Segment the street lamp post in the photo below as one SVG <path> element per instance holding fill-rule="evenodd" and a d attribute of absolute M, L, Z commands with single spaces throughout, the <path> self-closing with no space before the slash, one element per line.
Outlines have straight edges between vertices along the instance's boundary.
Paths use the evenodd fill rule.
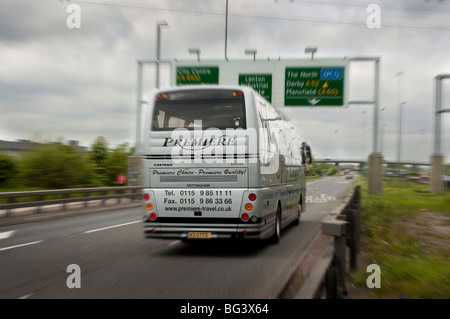
<path fill-rule="evenodd" d="M 402 138 L 402 121 L 403 113 L 402 111 L 403 105 L 407 103 L 408 102 L 401 102 L 399 105 L 399 113 L 398 126 L 399 124 L 398 133 L 398 147 L 397 151 L 398 167 L 398 174 L 400 177 L 401 165 L 401 158 Z"/>
<path fill-rule="evenodd" d="M 227 52 L 228 33 L 228 0 L 226 0 L 226 4 L 225 25 L 225 60 L 228 61 Z"/>
<path fill-rule="evenodd" d="M 398 76 L 398 131 L 397 152 L 397 172 L 398 176 L 400 176 L 400 172 L 401 150 L 401 146 L 402 116 L 402 106 L 405 102 L 401 103 L 401 76 L 403 75 L 403 71 L 399 71 L 394 75 Z"/>
<path fill-rule="evenodd" d="M 165 21 L 158 21 L 157 24 L 157 39 L 156 58 L 157 62 L 156 63 L 156 87 L 158 90 L 160 83 L 160 74 L 159 76 L 160 70 L 160 56 L 161 32 L 161 27 L 167 27 L 169 26 L 167 22 Z"/>
<path fill-rule="evenodd" d="M 380 153 L 383 154 L 383 137 L 384 131 L 383 129 L 385 125 L 386 127 L 386 123 L 382 123 L 382 118 L 383 111 L 387 108 L 385 107 L 384 107 L 380 109 L 380 130 Z"/>
<path fill-rule="evenodd" d="M 365 147 L 366 143 L 365 138 L 365 130 L 366 132 L 365 123 L 365 115 L 367 111 L 363 111 L 361 112 L 363 119 L 363 130 L 362 134 L 363 144 L 362 142 L 363 146 L 363 155 L 362 157 L 364 162 L 365 158 L 366 149 Z"/>
<path fill-rule="evenodd" d="M 381 132 L 380 136 L 381 134 L 380 147 L 380 152 L 383 153 L 383 149 L 384 145 L 383 146 L 384 132 L 384 127 L 388 124 L 384 123 L 382 124 L 381 125 Z"/>
<path fill-rule="evenodd" d="M 335 136 L 335 153 L 336 151 L 335 157 L 337 160 L 339 151 L 338 143 L 339 145 L 338 138 L 338 131 L 339 133 L 338 129 L 336 129 L 334 130 Z"/>

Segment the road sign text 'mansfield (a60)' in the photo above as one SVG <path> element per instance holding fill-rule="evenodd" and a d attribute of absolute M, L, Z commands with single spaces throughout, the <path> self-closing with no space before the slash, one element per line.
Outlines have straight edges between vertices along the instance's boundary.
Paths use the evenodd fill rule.
<path fill-rule="evenodd" d="M 345 68 L 341 66 L 336 67 L 332 66 L 324 67 L 286 67 L 285 72 L 285 106 L 344 106 L 344 86 Z"/>

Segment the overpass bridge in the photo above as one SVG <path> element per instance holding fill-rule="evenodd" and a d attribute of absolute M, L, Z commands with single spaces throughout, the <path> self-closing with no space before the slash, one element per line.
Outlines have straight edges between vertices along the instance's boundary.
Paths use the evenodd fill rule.
<path fill-rule="evenodd" d="M 358 164 L 361 168 L 366 162 L 367 164 L 367 160 L 359 159 L 337 159 L 326 158 L 322 159 L 315 159 L 314 161 L 317 163 L 334 163 L 335 167 L 341 164 Z M 401 165 L 409 165 L 414 167 L 423 166 L 429 166 L 432 164 L 429 162 L 414 161 L 408 160 L 399 161 Z M 383 163 L 388 165 L 391 164 L 398 164 L 398 161 L 390 160 L 384 160 Z"/>

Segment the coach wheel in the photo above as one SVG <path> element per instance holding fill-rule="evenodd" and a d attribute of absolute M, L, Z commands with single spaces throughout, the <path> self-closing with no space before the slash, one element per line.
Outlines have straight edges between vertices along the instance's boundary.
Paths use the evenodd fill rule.
<path fill-rule="evenodd" d="M 272 237 L 272 243 L 276 244 L 277 243 L 279 242 L 281 235 L 281 208 L 279 204 L 277 207 L 276 215 L 275 228 L 275 232 L 273 236 Z"/>
<path fill-rule="evenodd" d="M 300 223 L 301 215 L 303 211 L 303 206 L 301 200 L 300 201 L 298 205 L 298 210 L 297 217 L 294 221 L 293 224 L 295 225 L 299 225 Z"/>

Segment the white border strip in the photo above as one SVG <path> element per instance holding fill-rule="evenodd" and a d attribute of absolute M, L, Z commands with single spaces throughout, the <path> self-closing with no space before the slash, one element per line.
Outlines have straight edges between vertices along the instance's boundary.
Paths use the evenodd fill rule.
<path fill-rule="evenodd" d="M 139 220 L 131 222 L 115 225 L 101 228 L 85 231 L 83 234 L 91 233 L 100 231 L 104 230 L 118 227 L 123 226 L 124 226 L 141 222 L 141 220 Z"/>
<path fill-rule="evenodd" d="M 30 245 L 37 244 L 43 242 L 42 239 L 41 241 L 37 241 L 21 244 L 13 246 L 6 247 L 2 248 L 0 248 L 0 252 L 1 251 L 17 248 Z"/>

